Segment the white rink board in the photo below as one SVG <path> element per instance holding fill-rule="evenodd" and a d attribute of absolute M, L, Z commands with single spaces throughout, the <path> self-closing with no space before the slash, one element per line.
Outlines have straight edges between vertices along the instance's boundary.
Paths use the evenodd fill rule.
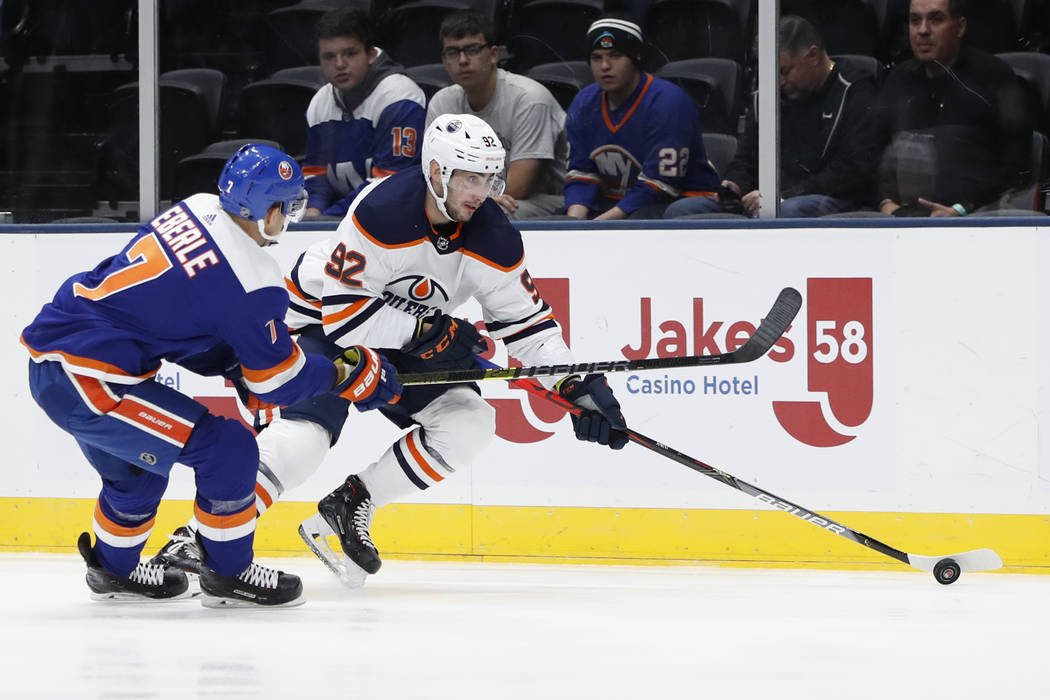
<path fill-rule="evenodd" d="M 1039 444 L 1040 426 L 1050 415 L 1041 321 L 1050 312 L 1050 290 L 1038 272 L 1048 253 L 1037 228 L 1003 228 L 532 231 L 524 232 L 531 276 L 560 291 L 544 295 L 561 315 L 567 303 L 572 347 L 580 361 L 621 359 L 623 348 L 643 349 L 642 313 L 648 307 L 651 358 L 658 348 L 692 355 L 697 331 L 725 351 L 727 329 L 737 322 L 756 324 L 784 285 L 801 290 L 805 305 L 773 358 L 735 366 L 609 375 L 630 425 L 644 434 L 812 509 L 972 513 L 1050 513 L 1050 462 Z M 554 434 L 531 443 L 495 439 L 484 461 L 427 493 L 418 501 L 480 505 L 755 508 L 754 500 L 632 444 L 618 454 L 574 441 L 567 417 L 553 424 L 534 413 L 523 393 L 498 382 L 485 382 L 484 396 L 497 401 L 502 431 L 533 438 Z M 66 277 L 118 251 L 130 234 L 2 234 L 7 339 L 2 343 L 4 435 L 10 455 L 0 477 L 0 497 L 96 497 L 99 483 L 71 439 L 51 424 L 29 398 L 25 377 L 26 354 L 17 335 Z M 287 497 L 293 500 L 314 500 L 379 455 L 399 432 L 377 414 L 352 414 L 342 439 L 317 475 Z M 836 446 L 812 446 L 787 430 L 772 403 L 793 402 L 824 421 L 820 433 L 849 440 Z M 161 374 L 192 396 L 234 396 L 223 384 L 168 367 Z M 285 264 L 325 233 L 294 232 L 273 253 Z M 816 378 L 828 368 L 871 373 L 866 384 L 824 379 L 826 391 L 810 392 Z M 642 394 L 645 379 L 692 382 L 693 393 Z M 177 467 L 168 497 L 191 498 L 192 472 Z M 851 291 L 869 285 L 870 300 L 827 291 L 848 278 Z M 854 416 L 844 422 L 831 401 L 847 402 Z M 479 321 L 478 308 L 464 307 L 463 314 Z M 834 319 L 826 315 L 831 307 L 845 309 Z M 494 361 L 507 361 L 501 346 Z M 829 361 L 814 366 L 814 353 Z"/>

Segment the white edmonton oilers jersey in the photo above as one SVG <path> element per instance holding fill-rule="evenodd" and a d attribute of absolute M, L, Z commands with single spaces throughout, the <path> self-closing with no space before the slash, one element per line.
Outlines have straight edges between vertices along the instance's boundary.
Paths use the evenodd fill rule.
<path fill-rule="evenodd" d="M 426 184 L 420 172 L 412 168 L 371 184 L 356 200 L 332 239 L 314 244 L 302 254 L 285 278 L 292 299 L 285 322 L 293 329 L 321 323 L 328 338 L 343 347 L 359 344 L 377 348 L 399 349 L 413 338 L 417 320 L 437 310 L 449 314 L 473 296 L 480 303 L 489 335 L 506 343 L 511 354 L 525 364 L 570 364 L 573 359 L 550 307 L 543 301 L 527 271 L 521 237 L 495 202 L 488 198 L 467 223 L 459 223 L 454 230 L 442 233 L 432 227 L 425 213 Z"/>

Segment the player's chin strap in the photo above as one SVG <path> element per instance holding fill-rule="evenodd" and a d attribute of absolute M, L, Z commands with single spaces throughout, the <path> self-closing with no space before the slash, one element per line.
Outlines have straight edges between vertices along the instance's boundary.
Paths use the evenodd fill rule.
<path fill-rule="evenodd" d="M 290 223 L 301 221 L 307 205 L 307 194 L 305 190 L 301 188 L 299 196 L 281 204 L 281 212 L 283 215 L 283 225 L 279 232 L 271 236 L 266 233 L 265 228 L 265 218 L 256 221 L 257 226 L 261 236 L 272 244 L 277 243 L 279 238 L 285 234 L 289 227 Z"/>
<path fill-rule="evenodd" d="M 278 243 L 278 238 L 284 234 L 288 229 L 290 221 L 289 217 L 284 217 L 284 223 L 280 231 L 273 235 L 267 234 L 265 230 L 265 219 L 261 219 L 256 222 L 261 236 L 272 244 Z"/>
<path fill-rule="evenodd" d="M 444 168 L 441 169 L 441 179 L 443 195 L 439 196 L 433 187 L 432 178 L 426 177 L 426 183 L 428 188 L 435 201 L 440 213 L 446 218 L 452 221 L 457 221 L 446 209 L 445 203 L 449 194 L 449 182 L 451 178 L 452 171 L 450 170 L 446 173 Z"/>

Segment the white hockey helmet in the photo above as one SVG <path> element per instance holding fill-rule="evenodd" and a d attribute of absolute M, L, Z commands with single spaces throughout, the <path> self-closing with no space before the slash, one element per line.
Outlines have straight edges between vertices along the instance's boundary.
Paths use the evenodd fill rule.
<path fill-rule="evenodd" d="M 441 213 L 449 219 L 453 219 L 444 207 L 449 193 L 449 182 L 454 170 L 493 175 L 489 196 L 499 196 L 503 191 L 505 184 L 502 175 L 505 165 L 506 152 L 494 130 L 481 118 L 467 114 L 444 114 L 435 118 L 424 134 L 421 155 L 421 164 L 427 186 L 434 198 Z M 438 196 L 431 181 L 430 164 L 436 160 L 440 167 L 442 195 Z"/>

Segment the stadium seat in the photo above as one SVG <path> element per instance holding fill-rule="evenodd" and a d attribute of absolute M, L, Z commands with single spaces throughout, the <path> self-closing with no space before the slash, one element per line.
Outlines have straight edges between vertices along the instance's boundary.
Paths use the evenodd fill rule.
<path fill-rule="evenodd" d="M 486 16 L 498 27 L 499 23 L 497 10 L 499 6 L 498 0 L 415 0 L 405 3 L 398 3 L 380 16 L 377 29 L 378 43 L 398 62 L 407 67 L 417 66 L 435 63 L 440 57 L 440 44 L 438 29 L 444 17 L 458 10 L 472 9 Z"/>
<path fill-rule="evenodd" d="M 702 137 L 708 161 L 715 170 L 721 180 L 724 177 L 729 165 L 735 156 L 738 146 L 737 137 L 728 134 L 709 132 L 703 132 Z"/>
<path fill-rule="evenodd" d="M 180 200 L 199 192 L 215 193 L 220 172 L 227 160 L 245 143 L 258 143 L 277 148 L 281 146 L 275 142 L 259 139 L 232 139 L 209 144 L 199 153 L 186 157 L 179 161 L 175 170 L 175 181 L 171 194 L 172 201 Z"/>
<path fill-rule="evenodd" d="M 527 76 L 547 87 L 563 109 L 567 110 L 572 101 L 581 88 L 595 81 L 588 61 L 566 61 L 564 62 L 540 64 L 529 69 Z"/>
<path fill-rule="evenodd" d="M 507 43 L 517 72 L 526 73 L 534 66 L 544 63 L 570 61 L 587 61 L 589 54 L 586 39 L 587 29 L 605 10 L 604 0 L 532 0 L 519 3 Z"/>
<path fill-rule="evenodd" d="M 996 54 L 1010 66 L 1025 85 L 1030 105 L 1033 122 L 1040 131 L 1046 133 L 1050 127 L 1050 56 L 1041 53 L 1031 52 L 1008 52 Z"/>
<path fill-rule="evenodd" d="M 656 76 L 677 84 L 689 94 L 700 112 L 701 127 L 704 132 L 735 134 L 737 130 L 737 118 L 739 114 L 739 100 L 741 67 L 735 61 L 723 58 L 694 58 L 668 63 L 656 71 Z"/>
<path fill-rule="evenodd" d="M 443 63 L 431 63 L 423 65 L 415 66 L 406 69 L 405 73 L 423 90 L 428 104 L 435 92 L 454 83 Z"/>
<path fill-rule="evenodd" d="M 9 68 L 20 68 L 30 56 L 39 59 L 52 56 L 99 54 L 116 56 L 126 51 L 135 41 L 135 25 L 132 19 L 135 4 L 129 0 L 99 0 L 89 3 L 71 3 L 66 0 L 8 0 L 0 3 L 0 40 L 4 57 Z"/>
<path fill-rule="evenodd" d="M 296 4 L 276 9 L 267 14 L 266 20 L 264 69 L 271 74 L 283 68 L 316 64 L 318 60 L 317 43 L 315 37 L 316 26 L 322 15 L 330 10 L 348 6 L 368 11 L 370 7 L 368 0 L 302 0 Z"/>
<path fill-rule="evenodd" d="M 318 66 L 301 66 L 279 70 L 268 78 L 246 85 L 240 94 L 237 134 L 243 138 L 264 138 L 277 142 L 283 150 L 299 159 L 305 152 L 307 126 L 305 116 L 306 109 L 317 90 L 326 82 Z"/>
<path fill-rule="evenodd" d="M 741 25 L 742 16 L 737 3 L 732 0 L 653 0 L 645 14 L 643 30 L 645 37 L 652 47 L 654 65 L 694 58 L 709 57 L 719 57 L 733 60 L 743 65 L 751 42 L 745 38 L 744 29 Z"/>
<path fill-rule="evenodd" d="M 1030 170 L 1025 185 L 1016 191 L 1007 193 L 1000 202 L 1000 209 L 1018 209 L 1031 211 L 1044 208 L 1043 185 L 1045 177 L 1048 142 L 1047 137 L 1039 131 L 1033 131 L 1032 138 L 1030 161 Z M 984 215 L 983 211 L 978 214 Z"/>
<path fill-rule="evenodd" d="M 170 199 L 176 164 L 184 158 L 198 152 L 207 144 L 215 140 L 219 133 L 219 121 L 226 78 L 222 72 L 212 69 L 201 68 L 172 71 L 159 75 L 159 118 L 160 190 L 162 199 Z M 116 88 L 111 106 L 111 128 L 103 143 L 100 163 L 102 190 L 99 198 L 114 201 L 137 197 L 138 159 L 137 113 L 138 109 L 138 83 L 131 83 Z"/>
<path fill-rule="evenodd" d="M 875 56 L 879 47 L 879 26 L 874 6 L 866 0 L 836 0 L 830 3 L 823 0 L 781 0 L 781 15 L 794 14 L 805 18 L 813 25 L 824 40 L 825 48 L 829 54 L 857 54 Z"/>
<path fill-rule="evenodd" d="M 860 76 L 872 77 L 877 85 L 881 85 L 884 77 L 885 69 L 880 60 L 874 56 L 854 54 L 838 54 L 830 57 L 834 61 L 840 64 L 840 71 L 845 77 Z"/>
<path fill-rule="evenodd" d="M 1020 50 L 1018 23 L 1018 15 L 1012 0 L 981 0 L 981 2 L 967 2 L 967 23 L 965 41 L 969 45 L 991 53 L 1000 53 Z"/>

